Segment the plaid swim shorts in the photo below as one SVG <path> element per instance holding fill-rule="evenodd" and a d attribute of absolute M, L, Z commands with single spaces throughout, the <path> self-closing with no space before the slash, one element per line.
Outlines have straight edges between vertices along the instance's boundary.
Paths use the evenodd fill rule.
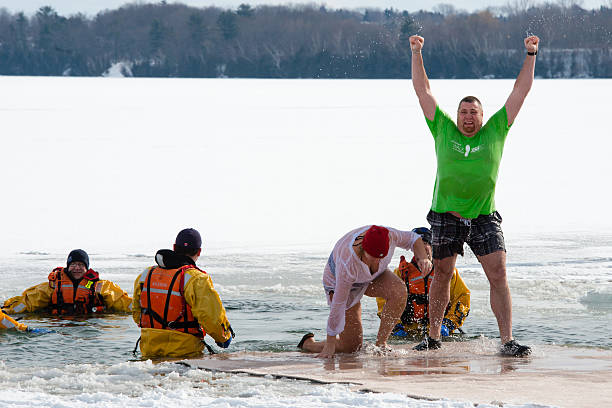
<path fill-rule="evenodd" d="M 429 211 L 426 219 L 431 224 L 433 256 L 434 259 L 441 259 L 452 256 L 456 254 L 464 255 L 463 245 L 467 243 L 475 255 L 480 256 L 487 255 L 500 250 L 506 251 L 503 233 L 501 228 L 502 216 L 496 211 L 487 215 L 480 215 L 474 219 L 467 219 L 459 218 L 449 213 L 440 213 Z"/>

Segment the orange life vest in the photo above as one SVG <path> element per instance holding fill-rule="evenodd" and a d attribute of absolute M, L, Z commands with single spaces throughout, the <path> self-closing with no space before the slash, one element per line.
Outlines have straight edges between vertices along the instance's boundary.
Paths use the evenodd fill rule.
<path fill-rule="evenodd" d="M 140 283 L 141 290 L 140 301 L 141 311 L 140 328 L 154 328 L 175 330 L 194 335 L 202 339 L 206 334 L 192 313 L 191 308 L 186 302 L 184 297 L 185 269 L 196 269 L 204 273 L 206 273 L 193 265 L 186 265 L 179 268 L 169 269 L 158 267 L 151 267 L 141 276 Z"/>
<path fill-rule="evenodd" d="M 104 303 L 102 297 L 96 290 L 101 285 L 98 273 L 90 269 L 85 274 L 81 280 L 76 284 L 72 281 L 63 267 L 57 267 L 48 276 L 49 282 L 49 286 L 54 289 L 51 298 L 50 311 L 54 314 L 68 314 L 73 315 L 78 314 L 101 313 L 105 311 Z"/>
<path fill-rule="evenodd" d="M 406 307 L 401 317 L 401 321 L 406 324 L 419 323 L 426 324 L 428 316 L 428 296 L 429 288 L 433 279 L 434 274 L 433 269 L 427 277 L 423 278 L 415 262 L 407 262 L 404 256 L 401 256 L 399 266 L 400 276 L 405 283 L 408 291 L 408 295 Z"/>

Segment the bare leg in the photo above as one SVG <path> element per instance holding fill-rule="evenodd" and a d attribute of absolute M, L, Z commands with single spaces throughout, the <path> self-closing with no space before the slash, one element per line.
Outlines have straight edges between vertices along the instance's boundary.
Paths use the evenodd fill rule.
<path fill-rule="evenodd" d="M 511 296 L 507 280 L 506 271 L 506 251 L 498 251 L 490 254 L 477 257 L 481 264 L 490 283 L 490 300 L 491 308 L 497 320 L 499 330 L 502 344 L 512 340 L 512 307 Z"/>
<path fill-rule="evenodd" d="M 406 305 L 407 295 L 407 291 L 406 286 L 403 281 L 389 270 L 386 270 L 383 274 L 376 278 L 367 288 L 365 295 L 372 297 L 380 297 L 386 300 L 381 316 L 381 320 L 377 337 L 376 346 L 385 346 L 392 329 L 399 319 Z"/>
<path fill-rule="evenodd" d="M 371 297 L 381 297 L 387 300 L 383 309 L 376 345 L 381 346 L 385 345 L 388 338 L 395 324 L 400 317 L 406 305 L 407 293 L 405 285 L 400 278 L 395 275 L 387 269 L 386 271 L 370 283 L 364 294 Z M 359 302 L 345 312 L 345 327 L 342 333 L 338 335 L 336 341 L 335 352 L 355 352 L 361 348 L 363 340 L 363 333 L 361 315 L 361 303 Z M 325 346 L 326 341 L 315 342 L 313 338 L 308 338 L 303 345 L 303 349 L 307 351 L 320 353 Z"/>
<path fill-rule="evenodd" d="M 337 336 L 335 352 L 346 353 L 355 352 L 361 348 L 363 339 L 363 333 L 361 317 L 361 304 L 360 302 L 345 311 L 345 327 L 342 333 Z M 320 353 L 323 349 L 327 341 L 314 341 L 314 338 L 308 338 L 303 345 L 303 350 L 313 352 Z"/>
<path fill-rule="evenodd" d="M 429 332 L 429 336 L 437 340 L 441 337 L 440 332 L 445 310 L 450 300 L 450 284 L 455 266 L 457 254 L 452 255 L 454 256 L 447 257 L 440 260 L 434 258 L 434 277 L 429 292 L 429 306 L 428 310 L 430 323 Z"/>

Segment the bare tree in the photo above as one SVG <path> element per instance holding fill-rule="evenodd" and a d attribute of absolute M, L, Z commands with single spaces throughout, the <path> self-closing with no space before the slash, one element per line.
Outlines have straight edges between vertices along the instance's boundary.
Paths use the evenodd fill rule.
<path fill-rule="evenodd" d="M 582 7 L 582 6 L 584 2 L 583 0 L 557 0 L 557 4 L 561 7 L 565 9 L 569 9 L 574 7 L 575 6 Z"/>
<path fill-rule="evenodd" d="M 506 5 L 502 7 L 506 12 L 507 14 L 512 15 L 520 15 L 524 13 L 531 8 L 535 6 L 535 0 L 509 0 Z"/>
<path fill-rule="evenodd" d="M 457 13 L 457 11 L 454 5 L 447 3 L 440 3 L 438 4 L 432 8 L 433 11 L 441 14 L 445 16 L 453 15 Z"/>

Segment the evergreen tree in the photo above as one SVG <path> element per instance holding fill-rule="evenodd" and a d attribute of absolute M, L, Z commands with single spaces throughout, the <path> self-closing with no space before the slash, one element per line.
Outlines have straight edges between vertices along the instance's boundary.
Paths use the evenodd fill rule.
<path fill-rule="evenodd" d="M 38 45 L 42 50 L 49 51 L 52 49 L 53 37 L 52 31 L 56 26 L 58 22 L 58 15 L 52 7 L 48 6 L 44 6 L 39 9 L 36 14 L 37 19 L 39 24 L 38 41 Z"/>
<path fill-rule="evenodd" d="M 417 33 L 417 29 L 416 25 L 414 21 L 410 16 L 411 15 L 408 15 L 404 17 L 400 30 L 401 35 L 405 36 L 409 36 L 408 37 Z"/>
<path fill-rule="evenodd" d="M 190 38 L 193 43 L 198 46 L 202 45 L 203 41 L 205 37 L 206 30 L 203 19 L 201 15 L 197 13 L 192 13 L 189 17 L 188 23 Z"/>
<path fill-rule="evenodd" d="M 220 14 L 217 20 L 217 24 L 219 28 L 224 39 L 228 40 L 232 39 L 236 37 L 238 33 L 238 27 L 236 21 L 236 14 L 231 11 L 225 11 Z"/>
<path fill-rule="evenodd" d="M 151 24 L 149 32 L 149 40 L 150 50 L 151 54 L 156 54 L 160 52 L 164 42 L 165 36 L 165 30 L 163 25 L 158 19 L 154 19 Z"/>
<path fill-rule="evenodd" d="M 249 17 L 253 16 L 254 12 L 254 10 L 249 4 L 241 3 L 236 12 L 237 15 L 244 17 Z"/>

